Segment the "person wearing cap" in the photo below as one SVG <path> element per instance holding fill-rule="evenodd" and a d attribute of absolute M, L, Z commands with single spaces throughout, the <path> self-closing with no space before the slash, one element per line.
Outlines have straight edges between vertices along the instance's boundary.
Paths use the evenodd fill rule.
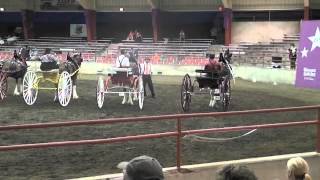
<path fill-rule="evenodd" d="M 40 69 L 43 71 L 48 71 L 54 69 L 58 69 L 59 67 L 58 63 L 58 59 L 52 54 L 51 55 L 51 50 L 50 48 L 46 48 L 43 56 L 40 57 L 41 61 Z"/>
<path fill-rule="evenodd" d="M 149 88 L 151 93 L 152 98 L 155 98 L 155 94 L 153 84 L 151 77 L 152 71 L 152 64 L 150 62 L 150 58 L 146 57 L 148 58 L 145 58 L 145 60 L 143 64 L 141 64 L 141 72 L 143 79 L 144 92 L 144 96 L 147 96 L 146 90 L 146 86 L 147 84 Z"/>
<path fill-rule="evenodd" d="M 218 180 L 258 180 L 258 179 L 254 172 L 247 167 L 248 166 L 240 165 L 236 166 L 232 164 L 231 165 L 227 165 L 222 168 L 223 169 L 219 171 L 216 178 Z"/>
<path fill-rule="evenodd" d="M 153 158 L 152 157 L 143 155 L 143 156 L 136 157 L 131 160 L 128 162 L 123 162 L 119 163 L 117 167 L 123 170 L 123 180 L 164 180 L 164 176 L 163 172 L 162 167 L 160 164 L 157 159 Z"/>

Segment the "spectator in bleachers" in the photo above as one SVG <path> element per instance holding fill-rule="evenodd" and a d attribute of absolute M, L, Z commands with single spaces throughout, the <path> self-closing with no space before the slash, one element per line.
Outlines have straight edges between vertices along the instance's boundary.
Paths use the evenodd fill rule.
<path fill-rule="evenodd" d="M 53 69 L 57 69 L 59 68 L 58 61 L 57 57 L 55 55 L 51 54 L 51 50 L 50 48 L 46 48 L 43 56 L 40 57 L 41 62 L 40 69 L 43 71 L 48 71 Z"/>
<path fill-rule="evenodd" d="M 145 58 L 145 60 L 143 64 L 141 64 L 141 72 L 143 79 L 144 92 L 144 96 L 147 96 L 146 89 L 146 88 L 147 83 L 150 90 L 152 98 L 155 98 L 155 94 L 152 80 L 151 76 L 152 74 L 152 65 L 150 61 L 150 58 L 146 57 L 148 58 Z"/>
<path fill-rule="evenodd" d="M 307 162 L 302 158 L 300 157 L 295 157 L 297 158 L 292 158 L 288 160 L 287 164 L 288 178 L 290 180 L 312 180 L 311 176 L 309 174 L 309 166 Z"/>
<path fill-rule="evenodd" d="M 142 34 L 138 31 L 136 31 L 135 36 L 135 42 L 140 43 L 142 42 L 143 38 L 142 39 Z"/>
<path fill-rule="evenodd" d="M 217 180 L 256 180 L 258 179 L 254 173 L 254 172 L 248 169 L 247 167 L 242 165 L 238 166 L 230 165 L 226 165 L 219 173 L 218 171 L 218 175 Z"/>
<path fill-rule="evenodd" d="M 295 44 L 291 44 L 291 47 L 288 49 L 289 53 L 290 67 L 291 69 L 295 69 L 296 67 L 295 68 L 296 64 L 296 60 L 297 56 L 296 51 L 297 53 L 297 47 L 296 49 Z"/>
<path fill-rule="evenodd" d="M 210 30 L 210 34 L 212 38 L 213 39 L 211 43 L 214 44 L 214 42 L 215 42 L 217 38 L 217 33 L 218 35 L 217 31 L 217 27 L 212 27 Z"/>
<path fill-rule="evenodd" d="M 132 31 L 130 31 L 128 35 L 126 40 L 131 41 L 135 40 L 134 39 L 134 32 Z"/>
<path fill-rule="evenodd" d="M 123 170 L 123 180 L 164 180 L 164 176 L 163 172 L 162 167 L 158 161 L 157 159 L 147 156 L 140 156 L 135 158 L 134 158 L 128 162 L 123 162 L 119 163 L 117 167 Z"/>
<path fill-rule="evenodd" d="M 181 41 L 185 41 L 185 33 L 181 28 L 179 35 L 179 40 Z"/>

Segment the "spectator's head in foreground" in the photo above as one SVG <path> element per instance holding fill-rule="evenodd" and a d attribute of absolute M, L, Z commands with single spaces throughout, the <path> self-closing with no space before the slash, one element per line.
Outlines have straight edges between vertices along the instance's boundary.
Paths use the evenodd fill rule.
<path fill-rule="evenodd" d="M 123 169 L 123 171 L 124 175 L 123 180 L 164 180 L 164 176 L 163 174 L 162 167 L 158 161 L 154 158 L 147 156 L 140 156 L 135 158 L 134 158 L 128 162 L 122 162 L 118 164 L 118 168 Z"/>
<path fill-rule="evenodd" d="M 249 170 L 246 166 L 239 165 L 241 166 L 228 165 L 224 167 L 218 174 L 217 180 L 256 180 L 258 179 L 253 172 L 254 171 Z"/>
<path fill-rule="evenodd" d="M 312 180 L 311 176 L 307 173 L 309 173 L 309 168 L 308 164 L 303 158 L 299 157 L 295 157 L 288 160 L 287 164 L 288 178 L 290 180 Z"/>

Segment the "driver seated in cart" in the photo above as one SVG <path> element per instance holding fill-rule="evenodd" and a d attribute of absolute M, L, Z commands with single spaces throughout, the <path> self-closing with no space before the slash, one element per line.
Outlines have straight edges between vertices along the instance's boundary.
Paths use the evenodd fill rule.
<path fill-rule="evenodd" d="M 40 57 L 41 62 L 40 69 L 43 71 L 49 71 L 55 69 L 59 69 L 59 65 L 58 62 L 59 62 L 57 58 L 54 54 L 51 53 L 51 49 L 50 48 L 46 48 L 44 53 L 45 54 Z"/>
<path fill-rule="evenodd" d="M 215 78 L 218 77 L 221 72 L 222 72 L 223 68 L 222 64 L 217 60 L 215 58 L 215 54 L 210 54 L 209 57 L 209 61 L 204 67 L 204 71 L 206 72 L 200 73 L 200 77 L 197 78 L 197 79 L 199 86 L 200 89 L 207 87 L 213 89 L 214 89 L 216 85 L 215 86 L 212 82 L 217 80 L 213 78 Z"/>
<path fill-rule="evenodd" d="M 129 68 L 130 68 L 130 63 L 129 59 L 126 55 L 125 53 L 126 53 L 124 49 L 121 49 L 120 51 L 120 55 L 118 56 L 116 60 L 115 65 L 114 71 L 116 72 L 116 76 L 118 76 L 119 75 L 121 79 L 121 76 L 125 74 L 128 76 L 129 75 L 132 75 L 128 73 L 132 73 Z M 125 94 L 124 92 L 122 104 L 126 104 L 125 103 L 133 105 L 133 101 L 130 93 L 130 91 L 128 96 L 126 92 Z M 114 79 L 115 77 L 115 76 L 113 77 Z M 125 91 L 125 89 L 122 90 Z"/>
<path fill-rule="evenodd" d="M 205 65 L 204 69 L 205 73 L 201 73 L 200 77 L 197 80 L 199 85 L 200 91 L 205 88 L 209 88 L 210 90 L 210 94 L 211 98 L 209 103 L 209 107 L 214 107 L 217 99 L 218 101 L 219 99 L 220 93 L 219 86 L 221 73 L 222 73 L 224 68 L 220 58 L 221 58 L 221 54 L 220 54 L 219 60 L 215 59 L 215 54 L 210 54 L 209 57 L 209 62 Z"/>

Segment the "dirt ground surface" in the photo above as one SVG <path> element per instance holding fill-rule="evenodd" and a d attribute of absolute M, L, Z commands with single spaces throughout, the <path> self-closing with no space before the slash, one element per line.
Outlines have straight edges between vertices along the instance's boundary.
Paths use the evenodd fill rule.
<path fill-rule="evenodd" d="M 24 150 L 5 152 L 0 152 L 0 179 L 61 179 L 100 175 L 122 171 L 115 167 L 119 162 L 129 160 L 136 156 L 143 154 L 156 157 L 164 167 L 175 166 L 176 138 L 163 138 L 157 139 L 102 145 L 79 146 Z M 182 113 L 180 105 L 180 86 L 182 77 L 160 76 L 153 77 L 157 98 L 145 97 L 144 110 L 140 111 L 136 101 L 135 106 L 121 105 L 121 97 L 106 97 L 104 106 L 101 110 L 97 108 L 95 90 L 96 82 L 96 76 L 81 76 L 77 86 L 80 99 L 72 101 L 66 109 L 53 102 L 53 91 L 40 91 L 37 101 L 33 106 L 26 105 L 21 97 L 13 96 L 13 80 L 9 81 L 10 86 L 7 98 L 0 103 L 0 126 L 18 124 L 71 121 L 76 120 L 88 120 L 117 117 L 131 117 Z M 233 141 L 213 142 L 200 142 L 183 139 L 182 156 L 182 164 L 189 164 L 210 162 L 273 155 L 311 151 L 315 150 L 316 129 L 312 126 L 259 130 L 248 136 Z M 160 122 L 149 122 L 127 123 L 108 125 L 80 126 L 74 127 L 8 131 L 0 132 L 0 145 L 6 145 L 92 139 L 99 139 L 122 136 L 163 132 L 174 131 L 176 126 L 175 121 L 162 121 Z M 232 89 L 232 97 L 230 111 L 268 108 L 289 107 L 319 104 L 320 98 L 319 90 L 299 89 L 291 85 L 276 85 L 261 83 L 254 83 L 238 79 Z M 195 129 L 281 122 L 309 120 L 317 119 L 316 111 L 278 113 L 243 116 L 235 116 L 224 118 L 195 118 L 183 122 L 183 129 Z M 192 96 L 191 112 L 210 112 L 215 110 L 208 107 L 210 95 Z M 219 133 L 208 135 L 208 137 L 229 137 L 241 135 L 245 132 L 236 132 L 234 133 Z"/>

